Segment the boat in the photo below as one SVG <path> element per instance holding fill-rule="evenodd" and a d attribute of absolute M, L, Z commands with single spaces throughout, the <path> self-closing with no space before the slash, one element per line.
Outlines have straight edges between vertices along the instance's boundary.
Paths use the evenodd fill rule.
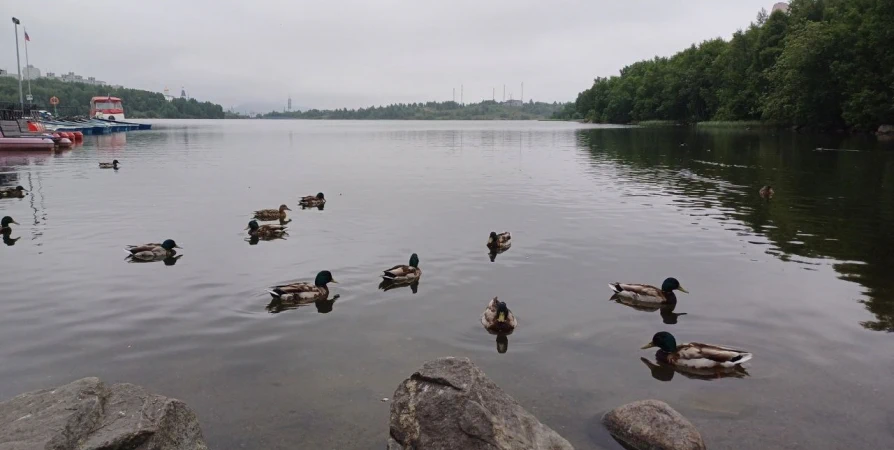
<path fill-rule="evenodd" d="M 108 96 L 103 97 L 93 97 L 90 101 L 90 109 L 89 116 L 90 118 L 107 120 L 112 122 L 123 121 L 125 120 L 125 115 L 121 99 L 116 97 Z"/>
<path fill-rule="evenodd" d="M 66 137 L 56 136 L 47 133 L 35 132 L 30 130 L 28 121 L 24 119 L 17 120 L 0 120 L 0 149 L 5 150 L 51 150 L 56 147 L 64 148 L 68 148 L 72 146 L 72 140 Z"/>

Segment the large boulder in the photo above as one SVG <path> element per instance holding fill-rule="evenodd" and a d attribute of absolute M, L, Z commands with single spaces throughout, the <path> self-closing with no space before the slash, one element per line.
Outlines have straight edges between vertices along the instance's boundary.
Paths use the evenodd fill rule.
<path fill-rule="evenodd" d="M 573 449 L 569 442 L 538 420 L 504 392 L 467 358 L 446 357 L 424 363 L 422 367 L 401 383 L 394 393 L 390 416 L 390 436 L 388 443 L 388 450 L 425 450 L 456 449 L 471 450 L 482 449 L 493 450 L 526 449 L 559 450 Z"/>
<path fill-rule="evenodd" d="M 612 410 L 605 414 L 602 420 L 603 424 L 614 437 L 631 448 L 639 450 L 704 450 L 706 447 L 697 429 L 684 417 L 667 404 L 657 400 L 644 400 L 627 404 Z"/>
<path fill-rule="evenodd" d="M 0 403 L 0 450 L 207 450 L 196 416 L 184 402 L 147 392 L 143 387 L 130 384 L 107 385 L 96 378 L 84 378 L 60 387 L 22 394 Z"/>

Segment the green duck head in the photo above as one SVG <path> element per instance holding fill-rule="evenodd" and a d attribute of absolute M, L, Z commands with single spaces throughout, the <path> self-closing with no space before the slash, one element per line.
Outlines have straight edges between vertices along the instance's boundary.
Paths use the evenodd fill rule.
<path fill-rule="evenodd" d="M 507 321 L 510 311 L 507 306 L 505 302 L 497 300 L 496 303 L 496 308 L 497 314 L 496 321 L 501 323 Z"/>
<path fill-rule="evenodd" d="M 171 239 L 167 239 L 162 243 L 161 247 L 165 249 L 166 250 L 170 251 L 174 249 L 178 249 L 182 248 L 178 246 L 175 241 Z"/>
<path fill-rule="evenodd" d="M 419 263 L 419 259 L 417 253 L 413 253 L 410 258 L 409 261 L 409 266 L 418 268 Z"/>
<path fill-rule="evenodd" d="M 9 216 L 4 216 L 0 222 L 0 228 L 7 228 L 10 224 L 14 224 L 19 225 L 18 223 Z"/>
<path fill-rule="evenodd" d="M 116 159 L 112 161 L 112 164 L 115 166 L 119 165 L 119 161 Z"/>
<path fill-rule="evenodd" d="M 678 290 L 685 293 L 689 292 L 685 289 L 684 289 L 676 278 L 671 277 L 666 279 L 662 284 L 661 290 L 664 292 L 671 292 L 675 290 Z"/>
<path fill-rule="evenodd" d="M 651 342 L 640 348 L 645 349 L 656 347 L 665 352 L 670 353 L 676 351 L 677 345 L 675 338 L 671 333 L 663 331 L 655 334 L 652 339 Z"/>
<path fill-rule="evenodd" d="M 259 225 L 257 221 L 255 220 L 251 220 L 246 228 L 246 230 L 256 231 L 259 227 Z"/>
<path fill-rule="evenodd" d="M 25 192 L 25 189 L 20 185 L 19 185 L 15 187 L 15 190 L 19 192 Z"/>
<path fill-rule="evenodd" d="M 323 200 L 325 198 L 323 193 L 321 192 L 320 192 L 316 195 L 316 199 L 321 200 Z"/>
<path fill-rule="evenodd" d="M 315 279 L 314 283 L 316 286 L 325 287 L 329 283 L 338 283 L 333 277 L 330 271 L 325 270 L 318 273 Z"/>

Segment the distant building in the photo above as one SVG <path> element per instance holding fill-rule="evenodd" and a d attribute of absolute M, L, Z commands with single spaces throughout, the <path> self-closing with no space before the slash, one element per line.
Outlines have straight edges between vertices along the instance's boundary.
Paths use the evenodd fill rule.
<path fill-rule="evenodd" d="M 170 96 L 170 91 L 168 87 L 166 86 L 164 89 L 163 94 L 166 101 L 171 102 L 174 98 L 171 94 Z"/>
<path fill-rule="evenodd" d="M 25 79 L 36 79 L 41 77 L 41 71 L 37 68 L 29 64 L 23 70 L 22 74 Z"/>
<path fill-rule="evenodd" d="M 523 102 L 521 100 L 511 99 L 504 102 L 503 103 L 504 105 L 512 107 L 521 107 L 523 106 Z"/>
<path fill-rule="evenodd" d="M 46 72 L 45 77 L 46 78 L 55 79 L 57 78 L 55 73 L 53 72 Z"/>
<path fill-rule="evenodd" d="M 0 69 L 0 76 L 10 76 L 5 69 Z"/>
<path fill-rule="evenodd" d="M 187 99 L 187 95 L 184 87 L 181 88 L 181 93 L 180 98 L 185 99 Z"/>
<path fill-rule="evenodd" d="M 789 11 L 789 4 L 784 2 L 779 2 L 775 4 L 774 4 L 772 8 L 771 13 L 778 11 L 782 11 L 784 13 L 788 13 Z"/>

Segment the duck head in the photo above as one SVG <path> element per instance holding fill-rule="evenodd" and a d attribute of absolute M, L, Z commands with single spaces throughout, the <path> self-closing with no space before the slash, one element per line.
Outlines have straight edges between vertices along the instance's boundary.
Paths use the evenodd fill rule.
<path fill-rule="evenodd" d="M 19 225 L 18 223 L 9 216 L 6 216 L 1 219 L 0 220 L 0 228 L 7 228 L 10 224 L 14 224 Z"/>
<path fill-rule="evenodd" d="M 318 273 L 315 279 L 314 283 L 316 286 L 325 287 L 329 283 L 338 283 L 333 277 L 330 271 L 325 270 Z"/>
<path fill-rule="evenodd" d="M 410 258 L 409 261 L 409 266 L 418 268 L 419 263 L 419 259 L 417 253 L 413 253 Z"/>
<path fill-rule="evenodd" d="M 668 332 L 663 331 L 655 334 L 650 342 L 642 347 L 640 349 L 646 349 L 656 347 L 665 352 L 669 353 L 676 352 L 677 344 L 674 336 Z"/>
<path fill-rule="evenodd" d="M 175 241 L 171 239 L 167 239 L 162 243 L 161 247 L 165 249 L 166 250 L 170 251 L 174 249 L 180 249 L 182 248 L 178 246 Z"/>
<path fill-rule="evenodd" d="M 678 290 L 685 293 L 688 293 L 688 291 L 682 287 L 679 281 L 675 278 L 671 277 L 666 279 L 662 284 L 661 290 L 664 292 L 671 292 L 675 290 Z"/>
<path fill-rule="evenodd" d="M 282 213 L 285 211 L 291 211 L 291 210 L 287 205 L 283 204 L 279 207 L 279 212 Z"/>

